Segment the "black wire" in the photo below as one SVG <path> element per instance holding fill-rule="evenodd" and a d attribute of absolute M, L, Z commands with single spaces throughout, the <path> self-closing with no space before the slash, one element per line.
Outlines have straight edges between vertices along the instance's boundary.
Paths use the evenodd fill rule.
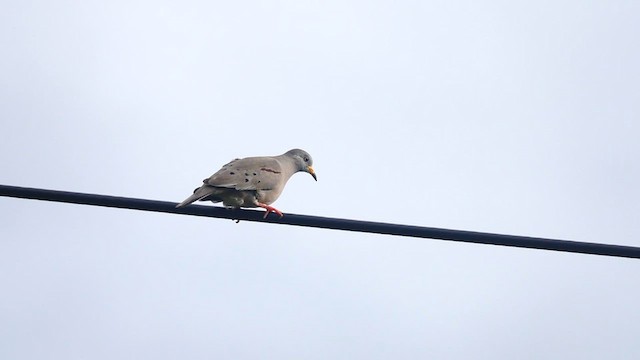
<path fill-rule="evenodd" d="M 287 213 L 281 218 L 274 214 L 270 214 L 267 219 L 263 219 L 264 212 L 240 209 L 232 210 L 219 207 L 196 205 L 191 205 L 181 208 L 175 208 L 177 203 L 171 202 L 91 194 L 60 191 L 0 185 L 0 196 L 110 207 L 179 214 L 282 224 L 370 233 L 426 238 L 473 243 L 560 251 L 567 252 L 633 258 L 640 258 L 640 248 L 628 246 L 517 236 L 414 226 L 313 216 L 301 215 Z"/>

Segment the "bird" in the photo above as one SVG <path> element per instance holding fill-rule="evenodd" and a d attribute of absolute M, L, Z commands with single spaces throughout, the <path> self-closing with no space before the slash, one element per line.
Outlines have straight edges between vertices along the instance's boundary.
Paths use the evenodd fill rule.
<path fill-rule="evenodd" d="M 262 218 L 266 218 L 272 212 L 282 217 L 284 213 L 270 205 L 277 200 L 291 176 L 298 172 L 308 172 L 317 182 L 317 176 L 312 166 L 313 160 L 309 153 L 300 149 L 292 149 L 281 155 L 275 156 L 248 157 L 235 159 L 226 164 L 214 174 L 203 180 L 203 185 L 195 189 L 193 194 L 177 205 L 176 208 L 184 207 L 196 201 L 211 201 L 215 203 L 222 202 L 224 207 L 233 208 L 253 208 L 260 207 L 267 210 Z"/>

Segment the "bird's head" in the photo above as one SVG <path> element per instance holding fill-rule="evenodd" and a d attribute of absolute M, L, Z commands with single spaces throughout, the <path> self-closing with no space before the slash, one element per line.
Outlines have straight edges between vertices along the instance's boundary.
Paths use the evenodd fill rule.
<path fill-rule="evenodd" d="M 306 151 L 299 149 L 292 149 L 285 153 L 285 155 L 291 157 L 294 161 L 299 171 L 308 172 L 317 182 L 317 177 L 314 170 L 312 166 L 313 165 L 313 161 L 310 155 Z"/>

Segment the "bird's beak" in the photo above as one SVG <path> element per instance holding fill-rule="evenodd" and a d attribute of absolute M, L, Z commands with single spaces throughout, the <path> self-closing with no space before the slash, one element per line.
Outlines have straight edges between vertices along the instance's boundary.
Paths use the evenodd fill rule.
<path fill-rule="evenodd" d="M 317 182 L 317 177 L 313 168 L 311 167 L 313 166 L 308 166 L 307 168 L 307 172 L 311 174 L 315 181 L 316 180 Z"/>

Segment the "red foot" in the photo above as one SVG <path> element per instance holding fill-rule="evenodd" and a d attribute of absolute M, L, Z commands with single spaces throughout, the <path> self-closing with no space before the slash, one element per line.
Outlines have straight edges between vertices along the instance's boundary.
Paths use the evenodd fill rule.
<path fill-rule="evenodd" d="M 257 203 L 257 206 L 264 208 L 267 210 L 263 218 L 267 218 L 268 214 L 271 212 L 276 213 L 280 218 L 283 217 L 283 213 L 277 209 L 269 205 L 261 203 Z"/>

